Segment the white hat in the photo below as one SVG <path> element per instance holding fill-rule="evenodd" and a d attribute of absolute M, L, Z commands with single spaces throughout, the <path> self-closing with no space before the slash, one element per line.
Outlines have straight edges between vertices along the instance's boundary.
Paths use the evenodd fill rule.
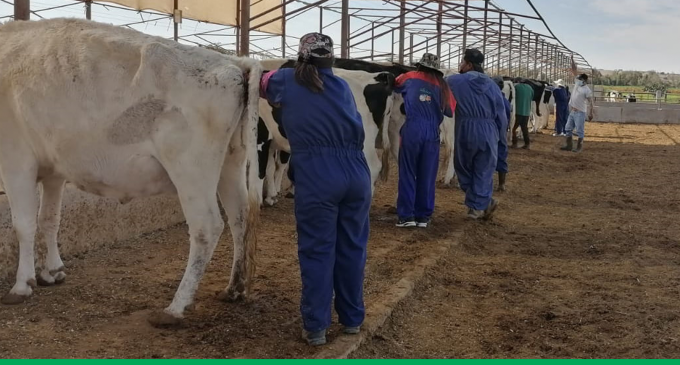
<path fill-rule="evenodd" d="M 564 86 L 563 84 L 563 80 L 561 79 L 558 80 L 553 82 L 554 86 L 557 87 Z"/>

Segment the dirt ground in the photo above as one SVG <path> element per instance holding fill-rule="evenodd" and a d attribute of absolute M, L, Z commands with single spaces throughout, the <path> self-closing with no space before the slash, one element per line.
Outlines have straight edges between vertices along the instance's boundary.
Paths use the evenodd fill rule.
<path fill-rule="evenodd" d="M 680 357 L 680 322 L 678 317 L 680 246 L 680 196 L 675 185 L 680 168 L 680 126 L 611 125 L 588 123 L 588 138 L 582 155 L 558 151 L 562 139 L 536 134 L 532 151 L 511 150 L 508 191 L 499 196 L 502 203 L 492 223 L 469 222 L 464 219 L 463 193 L 456 189 L 438 188 L 434 226 L 426 230 L 397 230 L 386 208 L 394 202 L 396 180 L 394 174 L 386 185 L 379 186 L 372 211 L 372 228 L 367 268 L 366 301 L 369 311 L 384 301 L 387 288 L 396 283 L 428 249 L 462 231 L 462 239 L 437 266 L 429 270 L 412 297 L 398 307 L 388 325 L 352 356 L 360 358 L 501 357 Z M 23 305 L 0 307 L 0 357 L 44 358 L 49 357 L 215 358 L 312 357 L 319 351 L 300 342 L 299 281 L 292 201 L 283 198 L 277 206 L 263 211 L 254 299 L 246 303 L 224 304 L 214 295 L 227 285 L 232 251 L 230 236 L 226 231 L 197 293 L 195 310 L 188 313 L 182 329 L 154 329 L 144 321 L 148 311 L 165 307 L 170 302 L 185 268 L 188 246 L 187 228 L 182 225 L 66 259 L 69 277 L 61 286 L 37 289 L 31 299 Z M 5 293 L 12 283 L 0 282 L 0 292 Z M 329 339 L 339 336 L 337 327 L 332 328 Z"/>

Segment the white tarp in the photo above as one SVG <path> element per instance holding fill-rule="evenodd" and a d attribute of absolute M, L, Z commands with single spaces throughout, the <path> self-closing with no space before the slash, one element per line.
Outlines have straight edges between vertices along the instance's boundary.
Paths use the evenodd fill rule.
<path fill-rule="evenodd" d="M 238 12 L 237 12 L 239 0 L 178 0 L 178 9 L 182 11 L 182 17 L 184 18 L 222 25 L 234 26 L 238 25 Z M 113 3 L 131 8 L 137 10 L 154 10 L 162 13 L 173 14 L 174 0 L 108 0 L 104 1 L 94 0 L 95 3 Z M 251 18 L 265 11 L 280 5 L 282 0 L 251 0 L 251 4 L 250 14 Z M 282 22 L 280 19 L 253 30 L 280 35 L 282 32 Z M 278 8 L 252 21 L 250 26 L 255 26 L 282 15 L 282 8 Z"/>

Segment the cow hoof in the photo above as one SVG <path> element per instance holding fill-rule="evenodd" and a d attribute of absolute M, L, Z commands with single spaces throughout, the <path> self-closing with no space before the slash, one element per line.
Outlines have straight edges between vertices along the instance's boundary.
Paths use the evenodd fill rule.
<path fill-rule="evenodd" d="M 294 198 L 294 194 L 289 192 L 289 194 L 288 192 L 285 196 L 286 198 L 290 199 Z"/>
<path fill-rule="evenodd" d="M 155 311 L 151 312 L 147 318 L 148 323 L 152 325 L 153 327 L 158 328 L 167 328 L 178 327 L 182 324 L 182 319 L 174 316 L 164 311 Z"/>
<path fill-rule="evenodd" d="M 55 280 L 53 277 L 45 278 L 44 279 L 42 275 L 39 275 L 37 278 L 37 282 L 38 286 L 46 287 L 55 285 Z"/>
<path fill-rule="evenodd" d="M 394 206 L 390 206 L 387 210 L 387 214 L 397 214 L 397 208 Z"/>
<path fill-rule="evenodd" d="M 240 292 L 233 289 L 228 288 L 218 294 L 218 299 L 221 301 L 229 303 L 244 301 L 246 296 L 244 292 Z"/>
<path fill-rule="evenodd" d="M 55 274 L 53 274 L 55 282 L 56 286 L 65 282 L 66 276 L 65 272 L 61 271 L 60 271 Z"/>
<path fill-rule="evenodd" d="M 48 271 L 44 270 L 37 276 L 37 285 L 42 287 L 57 285 L 62 283 L 65 281 L 66 275 L 63 271 L 58 271 L 65 269 L 62 267 L 61 269 Z"/>
<path fill-rule="evenodd" d="M 15 305 L 24 303 L 27 299 L 28 299 L 29 295 L 23 295 L 15 294 L 10 292 L 6 295 L 0 299 L 0 303 L 4 304 L 5 305 Z"/>
<path fill-rule="evenodd" d="M 264 206 L 266 207 L 270 207 L 274 206 L 277 202 L 277 200 L 272 198 L 266 198 L 264 201 Z"/>

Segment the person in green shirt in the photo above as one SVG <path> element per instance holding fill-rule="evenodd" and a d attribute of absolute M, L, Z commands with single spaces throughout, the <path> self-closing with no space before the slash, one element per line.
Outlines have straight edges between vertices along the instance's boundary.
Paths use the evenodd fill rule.
<path fill-rule="evenodd" d="M 516 117 L 512 132 L 512 143 L 511 148 L 517 148 L 518 139 L 516 133 L 517 128 L 520 127 L 524 138 L 524 144 L 523 149 L 530 149 L 530 142 L 528 128 L 529 117 L 531 113 L 531 105 L 534 95 L 532 87 L 522 83 L 517 82 L 515 85 L 515 94 L 516 98 L 515 113 Z"/>

